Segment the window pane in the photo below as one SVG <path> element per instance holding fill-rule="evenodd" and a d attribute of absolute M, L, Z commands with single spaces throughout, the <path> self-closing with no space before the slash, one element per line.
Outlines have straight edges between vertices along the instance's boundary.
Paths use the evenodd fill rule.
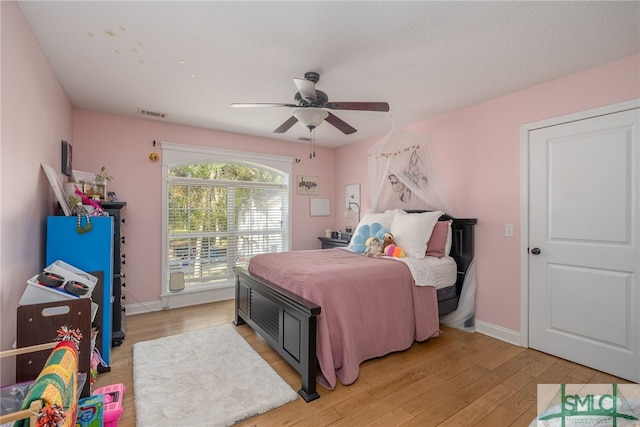
<path fill-rule="evenodd" d="M 287 250 L 288 234 L 288 188 L 281 184 L 285 177 L 270 172 L 244 166 L 216 164 L 185 166 L 169 169 L 167 188 L 167 261 L 168 269 L 167 273 L 184 272 L 186 285 L 204 284 L 233 278 L 233 266 L 246 266 L 253 255 Z"/>

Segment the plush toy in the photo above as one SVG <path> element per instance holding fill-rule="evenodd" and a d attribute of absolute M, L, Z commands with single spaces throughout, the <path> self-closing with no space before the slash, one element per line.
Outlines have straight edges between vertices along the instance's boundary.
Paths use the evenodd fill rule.
<path fill-rule="evenodd" d="M 93 215 L 95 216 L 102 215 L 103 210 L 99 203 L 87 197 L 83 192 L 79 190 L 77 186 L 75 186 L 75 194 L 81 198 L 81 201 L 83 205 L 89 205 L 93 207 L 94 209 Z"/>
<path fill-rule="evenodd" d="M 376 237 L 370 238 L 370 242 L 365 251 L 364 254 L 369 257 L 379 256 L 383 256 L 384 254 L 382 245 L 380 239 Z"/>
<path fill-rule="evenodd" d="M 392 257 L 396 257 L 400 258 L 405 257 L 405 253 L 403 249 L 395 244 L 396 243 L 393 243 L 385 247 L 384 254 L 387 256 Z"/>
<path fill-rule="evenodd" d="M 388 231 L 382 227 L 380 223 L 373 223 L 369 225 L 365 224 L 358 227 L 356 234 L 352 238 L 353 245 L 352 243 L 351 249 L 355 252 L 364 253 L 367 248 L 370 244 L 371 239 L 375 237 L 382 241 L 384 234 Z"/>
<path fill-rule="evenodd" d="M 385 251 L 388 246 L 392 244 L 395 244 L 395 242 L 393 234 L 389 232 L 385 232 L 383 236 L 383 251 Z"/>

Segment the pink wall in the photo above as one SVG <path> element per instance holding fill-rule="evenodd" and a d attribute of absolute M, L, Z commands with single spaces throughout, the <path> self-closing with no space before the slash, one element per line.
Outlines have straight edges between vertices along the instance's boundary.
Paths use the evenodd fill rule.
<path fill-rule="evenodd" d="M 439 162 L 449 203 L 458 217 L 477 217 L 479 222 L 476 228 L 477 320 L 515 331 L 520 331 L 520 237 L 527 231 L 520 228 L 520 172 L 520 126 L 527 123 L 632 99 L 640 98 L 640 54 L 609 64 L 549 82 L 434 119 L 415 124 L 411 129 L 427 134 L 431 141 L 433 153 Z M 375 141 L 369 141 L 339 149 L 336 185 L 336 195 L 344 194 L 344 186 L 356 182 L 362 183 L 363 208 L 369 207 L 366 158 L 368 150 Z M 504 237 L 504 223 L 514 223 L 515 233 L 513 238 Z"/>
<path fill-rule="evenodd" d="M 326 228 L 344 228 L 344 186 L 360 182 L 363 210 L 369 206 L 367 152 L 373 140 L 338 149 L 318 149 L 318 159 L 309 162 L 307 147 L 303 145 L 72 109 L 69 101 L 15 2 L 2 0 L 0 7 L 2 50 L 1 90 L 0 249 L 0 281 L 1 349 L 8 349 L 15 340 L 15 309 L 25 287 L 25 281 L 44 266 L 45 220 L 53 212 L 54 198 L 39 163 L 46 162 L 60 172 L 60 140 L 65 139 L 74 144 L 74 168 L 96 173 L 103 164 L 114 177 L 109 187 L 130 204 L 126 210 L 127 262 L 128 303 L 157 301 L 160 290 L 161 195 L 160 165 L 147 160 L 154 140 L 299 157 L 302 162 L 293 165 L 293 174 L 319 176 L 320 196 L 332 198 L 333 217 L 308 217 L 308 196 L 292 196 L 293 250 L 319 247 L 316 237 Z M 443 178 L 455 215 L 479 218 L 476 243 L 478 283 L 477 316 L 480 321 L 519 331 L 520 277 L 519 265 L 520 213 L 520 125 L 534 121 L 640 97 L 640 55 L 632 57 L 553 81 L 438 118 L 415 124 L 413 128 L 429 135 L 444 174 Z M 13 382 L 13 359 L 3 359 L 1 384 Z M 510 239 L 503 236 L 504 223 L 515 223 L 515 236 Z"/>
<path fill-rule="evenodd" d="M 40 271 L 44 264 L 45 218 L 53 213 L 55 198 L 39 163 L 44 162 L 52 166 L 59 174 L 61 169 L 61 140 L 71 140 L 72 130 L 72 109 L 69 101 L 15 1 L 0 1 L 0 10 L 2 47 L 1 56 L 2 67 L 1 85 L 0 186 L 0 284 L 1 350 L 9 349 L 16 338 L 16 308 L 26 286 L 26 281 Z M 14 357 L 1 360 L 1 384 L 13 383 L 14 379 Z"/>
<path fill-rule="evenodd" d="M 126 267 L 128 303 L 158 301 L 161 290 L 161 202 L 161 162 L 152 163 L 148 157 L 153 150 L 161 154 L 160 141 L 225 149 L 297 157 L 301 163 L 293 163 L 293 177 L 300 175 L 317 176 L 319 181 L 319 197 L 332 197 L 335 186 L 334 175 L 335 149 L 317 148 L 317 157 L 311 161 L 308 156 L 308 146 L 304 144 L 283 142 L 199 128 L 169 124 L 156 121 L 129 118 L 74 109 L 73 118 L 74 168 L 96 173 L 103 164 L 114 178 L 108 185 L 108 189 L 117 193 L 120 200 L 127 202 L 125 227 L 127 263 Z M 334 217 L 309 217 L 309 196 L 297 195 L 294 190 L 292 198 L 292 249 L 311 249 L 320 247 L 318 237 L 334 224 Z M 159 144 L 155 147 L 151 146 L 154 140 Z"/>

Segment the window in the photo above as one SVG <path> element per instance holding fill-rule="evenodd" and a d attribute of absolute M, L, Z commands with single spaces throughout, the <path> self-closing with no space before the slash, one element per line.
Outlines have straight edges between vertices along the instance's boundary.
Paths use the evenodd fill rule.
<path fill-rule="evenodd" d="M 165 285 L 173 273 L 184 273 L 185 289 L 194 289 L 233 285 L 234 281 L 233 266 L 246 266 L 251 256 L 262 253 L 286 251 L 289 247 L 289 174 L 268 164 L 259 164 L 247 153 L 236 153 L 232 159 L 227 151 L 223 153 L 198 147 L 196 151 L 208 151 L 204 157 L 198 152 L 192 153 L 191 160 L 167 164 L 172 155 L 165 152 L 167 143 L 163 143 L 163 155 L 165 163 L 165 211 L 166 245 L 163 251 L 165 260 Z M 185 146 L 171 145 L 172 150 L 183 151 Z"/>

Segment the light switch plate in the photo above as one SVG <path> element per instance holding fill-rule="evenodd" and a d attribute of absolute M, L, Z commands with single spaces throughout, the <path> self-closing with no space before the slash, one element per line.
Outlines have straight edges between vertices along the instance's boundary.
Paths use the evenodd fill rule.
<path fill-rule="evenodd" d="M 504 233 L 505 236 L 508 237 L 513 237 L 514 233 L 514 231 L 513 224 L 505 224 Z"/>

